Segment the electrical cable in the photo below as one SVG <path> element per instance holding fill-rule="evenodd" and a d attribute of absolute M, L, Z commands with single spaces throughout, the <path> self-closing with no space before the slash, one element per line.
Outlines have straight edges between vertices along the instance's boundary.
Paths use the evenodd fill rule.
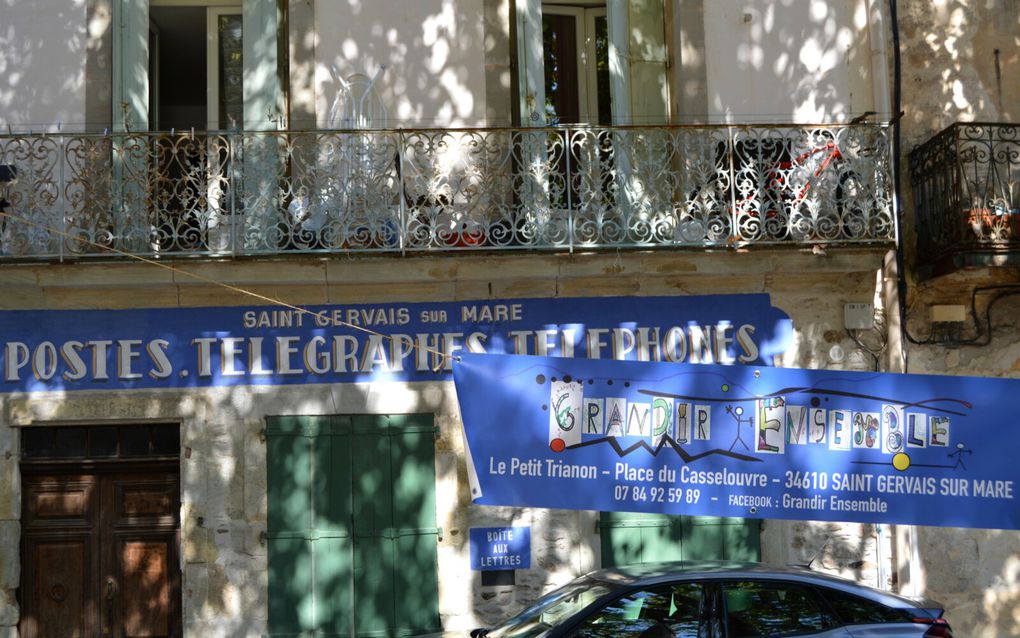
<path fill-rule="evenodd" d="M 981 347 L 989 345 L 992 340 L 992 309 L 1000 300 L 1020 295 L 1020 284 L 1005 284 L 1001 285 L 975 287 L 971 295 L 971 314 L 974 324 L 974 334 L 972 338 L 963 340 L 957 339 L 950 341 L 945 344 L 951 347 Z M 993 291 L 1002 291 L 991 299 L 985 309 L 984 332 L 982 335 L 982 323 L 978 316 L 976 299 L 979 293 L 991 292 Z"/>
<path fill-rule="evenodd" d="M 222 282 L 157 260 L 134 254 L 78 236 L 74 236 L 65 231 L 0 210 L 0 216 L 6 220 L 20 222 L 70 240 L 151 265 L 212 285 L 260 300 L 269 304 L 284 307 L 315 319 L 319 314 L 305 308 L 243 288 Z M 365 327 L 336 319 L 333 323 L 393 341 L 392 337 Z M 442 361 L 448 358 L 459 362 L 458 357 L 441 351 L 411 343 L 411 347 L 433 355 Z"/>
<path fill-rule="evenodd" d="M 880 371 L 880 357 L 885 351 L 887 347 L 887 342 L 883 337 L 881 346 L 876 350 L 867 346 L 860 337 L 860 333 L 865 331 L 853 330 L 847 328 L 846 332 L 849 338 L 862 350 L 867 353 L 873 358 L 875 372 Z M 881 331 L 875 330 L 876 333 L 882 336 Z"/>

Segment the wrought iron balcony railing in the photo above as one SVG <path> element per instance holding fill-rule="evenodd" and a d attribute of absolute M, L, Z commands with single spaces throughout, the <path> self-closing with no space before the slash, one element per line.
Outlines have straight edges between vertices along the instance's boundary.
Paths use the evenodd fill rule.
<path fill-rule="evenodd" d="M 251 132 L 172 135 L 164 133 L 0 136 L 0 194 L 6 215 L 0 217 L 0 258 L 54 259 L 110 254 L 110 249 L 137 255 L 262 255 L 286 252 L 398 252 L 515 249 L 566 250 L 635 247 L 724 247 L 754 244 L 795 244 L 889 242 L 893 237 L 887 129 L 877 125 L 800 127 L 667 127 Z"/>
<path fill-rule="evenodd" d="M 1020 249 L 1020 124 L 958 123 L 949 127 L 910 153 L 910 168 L 917 222 L 919 263 L 928 270 L 945 268 L 953 262 L 958 266 L 983 262 L 996 263 L 981 257 Z"/>

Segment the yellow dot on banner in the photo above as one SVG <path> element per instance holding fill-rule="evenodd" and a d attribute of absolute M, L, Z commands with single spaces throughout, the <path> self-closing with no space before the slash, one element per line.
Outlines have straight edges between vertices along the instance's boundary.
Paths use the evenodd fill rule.
<path fill-rule="evenodd" d="M 729 388 L 728 384 L 723 384 L 721 388 L 723 392 L 728 392 Z"/>
<path fill-rule="evenodd" d="M 894 455 L 892 462 L 894 468 L 900 471 L 904 471 L 909 468 L 910 464 L 910 457 L 905 453 L 900 452 Z"/>

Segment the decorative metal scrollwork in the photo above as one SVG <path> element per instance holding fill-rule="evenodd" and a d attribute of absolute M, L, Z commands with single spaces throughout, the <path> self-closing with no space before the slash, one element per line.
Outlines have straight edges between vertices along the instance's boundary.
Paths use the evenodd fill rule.
<path fill-rule="evenodd" d="M 672 126 L 242 132 L 175 135 L 160 133 L 53 136 L 0 136 L 0 165 L 16 166 L 18 178 L 6 199 L 12 219 L 0 227 L 0 257 L 63 258 L 108 254 L 109 249 L 141 255 L 259 255 L 292 252 L 407 252 L 472 250 L 730 246 L 748 244 L 887 242 L 893 240 L 887 130 L 876 125 L 803 127 Z M 967 145 L 968 163 L 988 167 L 1016 161 L 1016 132 L 1000 131 L 995 143 Z M 987 219 L 987 237 L 996 237 L 998 219 Z M 1005 199 L 987 199 L 989 210 L 1003 208 Z"/>

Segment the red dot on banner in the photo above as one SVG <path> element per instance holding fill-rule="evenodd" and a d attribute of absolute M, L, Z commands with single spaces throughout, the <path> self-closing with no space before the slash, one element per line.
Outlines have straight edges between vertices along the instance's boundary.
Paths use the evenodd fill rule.
<path fill-rule="evenodd" d="M 550 447 L 553 451 L 558 453 L 564 451 L 565 447 L 565 443 L 561 438 L 557 438 L 550 442 Z"/>

